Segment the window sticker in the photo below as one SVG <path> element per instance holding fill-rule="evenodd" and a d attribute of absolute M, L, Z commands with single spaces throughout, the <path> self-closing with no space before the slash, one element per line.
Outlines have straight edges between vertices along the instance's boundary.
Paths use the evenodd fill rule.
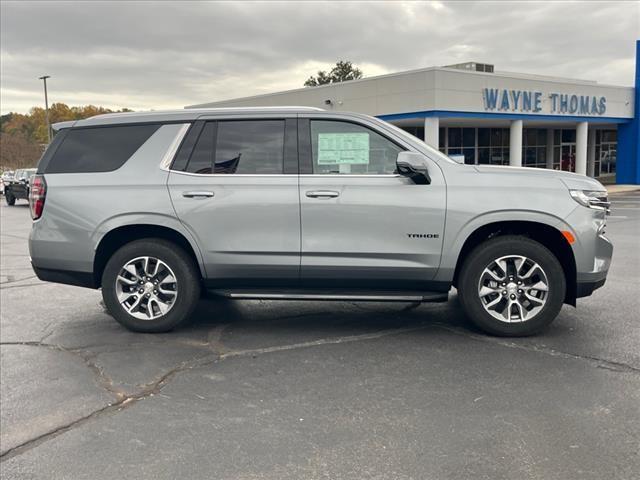
<path fill-rule="evenodd" d="M 352 164 L 369 165 L 369 133 L 318 133 L 318 165 L 339 165 Z"/>

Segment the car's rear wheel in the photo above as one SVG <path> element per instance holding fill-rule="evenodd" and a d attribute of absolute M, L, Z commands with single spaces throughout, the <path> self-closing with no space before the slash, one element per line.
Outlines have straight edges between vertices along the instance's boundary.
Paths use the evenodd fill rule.
<path fill-rule="evenodd" d="M 192 259 L 185 251 L 173 243 L 160 239 L 144 239 L 129 243 L 116 251 L 106 264 L 102 278 L 102 294 L 107 309 L 119 323 L 131 330 L 141 332 L 165 332 L 173 329 L 187 321 L 196 305 L 200 295 L 200 277 Z"/>
<path fill-rule="evenodd" d="M 466 259 L 460 272 L 458 287 L 461 303 L 466 313 L 477 326 L 489 333 L 501 336 L 525 336 L 535 334 L 551 323 L 557 316 L 564 302 L 566 287 L 564 271 L 557 258 L 542 244 L 523 236 L 510 235 L 499 237 L 486 241 L 475 248 Z"/>
<path fill-rule="evenodd" d="M 11 206 L 15 205 L 16 199 L 14 196 L 9 193 L 5 193 L 5 198 L 7 205 Z"/>

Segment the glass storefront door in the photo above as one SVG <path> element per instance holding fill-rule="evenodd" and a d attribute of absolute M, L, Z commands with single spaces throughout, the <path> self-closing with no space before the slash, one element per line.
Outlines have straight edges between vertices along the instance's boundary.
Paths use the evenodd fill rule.
<path fill-rule="evenodd" d="M 563 143 L 561 146 L 561 170 L 571 172 L 575 172 L 575 143 L 571 143 L 567 144 Z"/>
<path fill-rule="evenodd" d="M 476 164 L 509 165 L 509 152 L 510 128 L 478 127 L 439 127 L 439 150 L 446 154 L 464 156 L 464 162 L 468 164 Z M 606 176 L 613 177 L 616 171 L 617 149 L 617 130 L 598 128 L 595 132 L 595 158 L 587 162 L 594 162 L 594 177 Z M 576 148 L 576 128 L 552 128 L 553 169 L 575 172 Z M 522 165 L 529 167 L 547 168 L 547 128 L 524 127 L 523 135 Z M 420 138 L 424 138 L 424 127 L 401 127 Z"/>
<path fill-rule="evenodd" d="M 596 146 L 594 172 L 596 177 L 607 177 L 612 178 L 615 176 L 617 159 L 617 130 L 596 130 Z"/>

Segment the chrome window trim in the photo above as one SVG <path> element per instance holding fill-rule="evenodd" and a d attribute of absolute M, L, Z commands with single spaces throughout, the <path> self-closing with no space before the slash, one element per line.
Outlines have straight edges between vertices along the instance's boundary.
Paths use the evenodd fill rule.
<path fill-rule="evenodd" d="M 298 174 L 294 173 L 288 174 L 201 174 L 169 169 L 171 173 L 190 176 L 203 177 L 218 177 L 222 178 L 239 177 L 291 177 L 295 176 L 303 178 L 325 178 L 329 177 L 352 178 L 399 178 L 404 176 L 397 174 L 384 174 L 380 175 L 372 174 L 364 175 L 366 174 Z"/>
<path fill-rule="evenodd" d="M 399 174 L 344 174 L 328 173 L 326 174 L 300 174 L 300 177 L 309 178 L 311 177 L 316 178 L 330 177 L 345 178 L 389 178 L 404 177 Z"/>
<path fill-rule="evenodd" d="M 222 178 L 245 177 L 288 177 L 299 176 L 295 173 L 287 174 L 218 174 L 203 174 L 188 172 L 177 170 L 172 170 L 171 168 L 170 172 L 176 174 L 191 176 L 202 177 L 218 177 Z"/>
<path fill-rule="evenodd" d="M 160 163 L 160 169 L 167 171 L 171 171 L 170 166 L 176 154 L 178 149 L 188 130 L 192 123 L 183 123 L 177 133 L 162 159 Z"/>

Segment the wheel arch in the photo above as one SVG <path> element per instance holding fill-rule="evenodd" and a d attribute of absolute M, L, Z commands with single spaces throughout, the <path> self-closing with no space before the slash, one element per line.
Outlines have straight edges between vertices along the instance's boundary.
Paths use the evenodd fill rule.
<path fill-rule="evenodd" d="M 523 220 L 508 220 L 491 222 L 478 227 L 466 238 L 458 255 L 453 277 L 453 285 L 457 287 L 459 274 L 465 260 L 475 247 L 489 239 L 505 235 L 522 235 L 540 243 L 550 250 L 560 263 L 564 272 L 567 287 L 564 302 L 576 306 L 577 285 L 576 278 L 576 263 L 574 253 L 571 246 L 558 228 L 542 222 Z"/>
<path fill-rule="evenodd" d="M 99 288 L 101 284 L 102 275 L 107 262 L 112 255 L 120 248 L 126 244 L 136 240 L 147 238 L 160 238 L 172 242 L 181 248 L 191 257 L 199 271 L 201 276 L 204 277 L 204 271 L 203 264 L 199 256 L 199 250 L 187 238 L 184 234 L 171 227 L 161 225 L 136 223 L 123 225 L 113 228 L 103 235 L 96 247 L 93 265 L 93 274 L 95 285 Z"/>

